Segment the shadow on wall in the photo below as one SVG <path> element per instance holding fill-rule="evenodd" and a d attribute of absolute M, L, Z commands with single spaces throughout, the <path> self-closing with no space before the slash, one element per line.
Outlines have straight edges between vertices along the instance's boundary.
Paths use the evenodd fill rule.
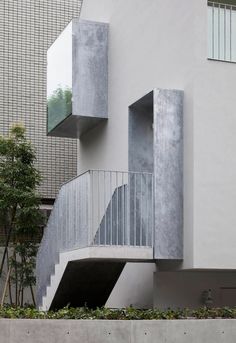
<path fill-rule="evenodd" d="M 101 121 L 97 126 L 91 129 L 85 133 L 80 137 L 79 144 L 79 148 L 78 155 L 80 158 L 80 162 L 78 166 L 79 174 L 80 174 L 90 169 L 104 169 L 104 165 L 100 162 L 105 160 L 98 157 L 100 156 L 97 151 L 96 146 L 102 147 L 98 150 L 105 152 L 106 140 L 107 139 L 103 139 L 107 136 L 108 125 L 108 121 Z M 81 171 L 80 166 L 84 166 Z M 83 159 L 83 155 L 85 159 L 87 157 L 86 161 Z M 80 154 L 80 151 L 84 152 Z"/>

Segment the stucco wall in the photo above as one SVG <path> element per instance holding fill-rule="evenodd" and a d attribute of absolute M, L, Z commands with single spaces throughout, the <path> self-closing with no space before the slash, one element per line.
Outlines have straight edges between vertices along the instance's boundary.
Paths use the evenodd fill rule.
<path fill-rule="evenodd" d="M 235 63 L 218 62 L 206 60 L 205 55 L 207 44 L 207 22 L 200 13 L 204 13 L 204 1 L 199 1 L 199 5 L 196 9 L 195 23 L 196 27 L 196 41 L 195 48 L 197 60 L 196 73 L 194 84 L 194 199 L 194 268 L 236 268 L 235 257 L 236 229 L 236 213 L 235 209 L 236 197 L 236 184 L 235 180 L 236 164 L 235 148 L 236 144 L 236 99 L 235 95 L 236 79 L 236 67 Z"/>
<path fill-rule="evenodd" d="M 128 170 L 128 106 L 133 103 L 156 87 L 162 88 L 183 89 L 185 94 L 184 101 L 184 114 L 185 130 L 184 134 L 185 146 L 185 185 L 184 189 L 185 209 L 185 216 L 184 220 L 186 229 L 185 236 L 185 260 L 188 267 L 193 265 L 193 236 L 192 232 L 193 224 L 192 208 L 193 198 L 193 103 L 193 76 L 196 71 L 195 51 L 192 47 L 195 35 L 194 14 L 196 0 L 186 1 L 168 0 L 164 2 L 151 0 L 148 6 L 142 0 L 122 0 L 118 2 L 105 0 L 98 3 L 93 0 L 85 0 L 82 7 L 81 18 L 109 22 L 109 48 L 108 59 L 109 63 L 108 74 L 108 114 L 109 118 L 107 123 L 101 125 L 89 133 L 79 142 L 78 163 L 79 172 L 92 168 L 123 170 Z M 144 29 L 142 23 L 146 23 Z"/>
<path fill-rule="evenodd" d="M 129 106 L 156 87 L 178 89 L 183 89 L 187 95 L 184 102 L 185 116 L 187 115 L 185 142 L 186 149 L 185 170 L 188 176 L 186 180 L 189 187 L 185 187 L 186 211 L 185 224 L 188 229 L 185 235 L 186 247 L 184 254 L 189 265 L 192 265 L 193 254 L 192 243 L 192 165 L 193 161 L 192 152 L 192 126 L 193 102 L 192 81 L 193 65 L 195 64 L 194 49 L 189 49 L 193 41 L 194 33 L 193 21 L 194 7 L 187 1 L 168 0 L 164 2 L 151 0 L 148 5 L 142 0 L 123 0 L 119 1 L 103 0 L 98 2 L 93 0 L 84 0 L 81 15 L 81 19 L 109 22 L 108 83 L 108 122 L 99 126 L 83 137 L 78 143 L 78 173 L 91 168 L 118 170 L 128 170 L 128 122 Z M 149 288 L 145 288 L 145 284 L 150 283 L 153 277 L 152 272 L 147 264 L 143 264 L 143 273 L 133 280 L 132 275 L 137 275 L 136 265 L 125 268 L 123 273 L 126 277 L 126 283 L 136 284 L 141 281 L 144 287 L 143 292 L 149 292 Z M 117 292 L 120 298 L 120 305 L 129 297 L 124 289 L 118 287 Z M 134 274 L 125 273 L 127 269 L 134 268 Z M 136 302 L 142 303 L 142 298 L 137 298 Z M 170 37 L 174 38 L 175 42 L 170 41 Z M 189 22 L 188 30 L 184 29 Z M 172 24 L 179 18 L 176 25 Z"/>
<path fill-rule="evenodd" d="M 109 22 L 109 37 L 108 122 L 99 126 L 84 137 L 78 144 L 79 151 L 78 172 L 91 168 L 122 170 L 128 170 L 128 106 L 136 101 L 154 88 L 179 89 L 184 90 L 184 259 L 181 268 L 186 269 L 200 268 L 209 269 L 235 269 L 236 217 L 235 205 L 236 201 L 236 156 L 235 152 L 236 140 L 236 121 L 235 117 L 236 99 L 235 95 L 236 77 L 236 68 L 235 64 L 207 60 L 207 0 L 164 0 L 149 0 L 148 4 L 142 0 L 84 0 L 81 16 L 84 19 Z"/>
<path fill-rule="evenodd" d="M 141 0 L 120 0 L 119 2 L 110 0 L 85 0 L 82 9 L 82 19 L 110 22 L 109 43 L 109 99 L 108 106 L 109 118 L 108 123 L 100 126 L 79 142 L 79 171 L 91 168 L 128 169 L 128 106 L 156 87 L 160 88 L 183 89 L 184 93 L 184 235 L 184 261 L 183 268 L 235 268 L 236 218 L 235 204 L 236 200 L 236 184 L 235 180 L 236 164 L 236 156 L 235 152 L 236 138 L 235 132 L 236 122 L 235 116 L 236 100 L 235 96 L 236 76 L 235 64 L 207 60 L 207 0 L 170 0 L 162 1 L 150 0 L 148 4 Z"/>
<path fill-rule="evenodd" d="M 115 308 L 123 307 L 132 306 L 136 308 L 152 308 L 153 306 L 154 287 L 153 280 L 153 275 L 156 269 L 154 263 L 127 263 L 114 288 L 110 295 L 106 304 L 106 307 L 110 307 Z"/>
<path fill-rule="evenodd" d="M 203 296 L 203 292 L 211 289 L 212 302 L 212 306 L 217 307 L 236 306 L 236 272 L 204 271 L 193 271 L 165 272 L 159 271 L 155 273 L 154 280 L 154 289 L 156 290 L 154 293 L 154 307 L 163 309 L 172 308 L 198 308 L 204 306 Z"/>

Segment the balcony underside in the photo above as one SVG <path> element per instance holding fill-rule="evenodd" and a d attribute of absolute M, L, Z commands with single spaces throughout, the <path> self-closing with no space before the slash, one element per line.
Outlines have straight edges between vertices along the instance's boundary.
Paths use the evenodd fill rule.
<path fill-rule="evenodd" d="M 65 30 L 61 34 L 48 51 L 48 123 L 49 135 L 61 137 L 78 138 L 103 120 L 108 118 L 108 24 L 105 23 L 81 20 L 75 17 Z M 68 51 L 64 59 L 64 49 Z M 58 62 L 61 68 L 58 68 Z M 65 72 L 68 77 L 65 78 Z"/>
<path fill-rule="evenodd" d="M 104 306 L 124 267 L 126 262 L 153 262 L 153 248 L 149 247 L 107 246 L 100 246 L 71 250 L 60 254 L 59 262 L 55 268 L 55 272 L 51 279 L 50 285 L 47 290 L 47 295 L 43 297 L 43 301 L 40 307 L 42 310 L 57 309 L 69 305 L 74 307 L 86 305 L 90 307 Z"/>
<path fill-rule="evenodd" d="M 96 117 L 80 116 L 71 114 L 67 117 L 48 133 L 49 136 L 61 137 L 74 138 L 79 138 L 85 133 L 107 119 L 107 118 L 100 117 Z"/>
<path fill-rule="evenodd" d="M 66 268 L 50 307 L 51 310 L 59 309 L 68 305 L 74 307 L 81 307 L 86 306 L 93 308 L 104 306 L 125 265 L 125 262 L 109 261 L 87 261 L 69 262 Z"/>

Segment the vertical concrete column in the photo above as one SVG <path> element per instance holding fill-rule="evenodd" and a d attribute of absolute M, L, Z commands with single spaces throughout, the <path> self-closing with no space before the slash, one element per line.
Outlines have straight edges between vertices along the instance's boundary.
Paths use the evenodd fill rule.
<path fill-rule="evenodd" d="M 154 131 L 154 186 L 155 208 L 155 228 L 154 251 L 154 257 L 157 259 L 182 259 L 183 255 L 183 91 L 173 90 L 155 89 L 153 97 L 154 103 L 154 123 L 153 127 Z"/>

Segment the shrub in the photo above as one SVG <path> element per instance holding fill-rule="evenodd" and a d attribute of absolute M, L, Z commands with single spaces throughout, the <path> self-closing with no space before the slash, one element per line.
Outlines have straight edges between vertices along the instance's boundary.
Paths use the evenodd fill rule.
<path fill-rule="evenodd" d="M 86 307 L 74 308 L 66 307 L 57 311 L 51 311 L 45 312 L 37 310 L 33 307 L 17 308 L 8 306 L 4 307 L 0 307 L 0 318 L 25 319 L 73 319 L 82 320 L 87 319 L 96 320 L 163 320 L 184 319 L 193 318 L 200 319 L 231 318 L 236 319 L 236 308 L 214 308 L 210 309 L 205 307 L 194 310 L 185 309 L 174 310 L 168 309 L 164 311 L 163 310 L 153 309 L 144 310 L 131 307 L 122 309 L 114 309 L 102 308 L 90 309 Z"/>

